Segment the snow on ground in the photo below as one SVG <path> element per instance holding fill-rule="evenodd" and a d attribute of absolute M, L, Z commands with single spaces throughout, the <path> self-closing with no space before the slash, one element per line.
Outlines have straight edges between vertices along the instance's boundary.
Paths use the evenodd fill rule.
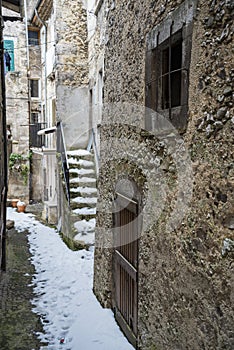
<path fill-rule="evenodd" d="M 89 151 L 81 149 L 77 150 L 71 151 L 67 151 L 67 154 L 71 156 L 86 156 L 91 154 Z"/>
<path fill-rule="evenodd" d="M 71 200 L 73 201 L 71 202 L 78 203 L 92 204 L 96 204 L 97 202 L 97 198 L 95 197 L 77 197 Z"/>
<path fill-rule="evenodd" d="M 83 177 L 81 178 L 74 178 L 70 179 L 70 183 L 96 183 L 96 179 L 95 178 Z"/>
<path fill-rule="evenodd" d="M 73 224 L 78 233 L 74 238 L 74 240 L 82 241 L 86 244 L 90 244 L 90 245 L 94 244 L 95 240 L 95 231 L 94 233 L 96 223 L 96 219 L 93 218 L 93 219 L 88 220 L 88 221 L 84 219 Z"/>
<path fill-rule="evenodd" d="M 89 195 L 94 194 L 98 193 L 97 192 L 97 189 L 96 188 L 88 187 L 79 187 L 75 188 L 71 188 L 70 191 L 74 193 L 80 193 Z"/>
<path fill-rule="evenodd" d="M 28 229 L 29 235 L 30 250 L 33 256 L 32 261 L 36 269 L 36 273 L 33 280 L 34 290 L 36 294 L 35 300 L 32 301 L 35 306 L 34 311 L 41 316 L 45 334 L 39 334 L 41 340 L 48 342 L 48 346 L 40 348 L 42 349 L 61 350 L 133 350 L 133 348 L 126 339 L 115 322 L 113 314 L 111 310 L 102 308 L 95 297 L 92 291 L 93 269 L 93 252 L 84 250 L 78 251 L 72 251 L 64 244 L 56 230 L 48 227 L 37 221 L 32 214 L 17 213 L 16 209 L 8 208 L 7 213 L 8 220 L 15 220 L 15 228 L 20 232 Z M 66 339 L 64 343 L 60 344 L 62 338 Z"/>
<path fill-rule="evenodd" d="M 74 169 L 69 169 L 69 172 L 74 174 L 81 175 L 86 175 L 95 174 L 95 171 L 92 169 L 80 169 L 72 168 Z"/>
<path fill-rule="evenodd" d="M 74 209 L 73 212 L 78 215 L 95 215 L 96 213 L 96 208 L 93 208 L 86 207 L 82 208 Z"/>

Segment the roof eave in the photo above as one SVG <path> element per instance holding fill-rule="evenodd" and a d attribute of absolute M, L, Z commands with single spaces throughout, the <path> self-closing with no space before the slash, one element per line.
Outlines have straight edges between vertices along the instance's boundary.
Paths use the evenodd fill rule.
<path fill-rule="evenodd" d="M 18 0 L 5 1 L 3 0 L 2 3 L 2 5 L 3 7 L 13 11 L 16 12 L 20 13 L 21 11 L 21 2 L 20 0 L 16 1 Z"/>

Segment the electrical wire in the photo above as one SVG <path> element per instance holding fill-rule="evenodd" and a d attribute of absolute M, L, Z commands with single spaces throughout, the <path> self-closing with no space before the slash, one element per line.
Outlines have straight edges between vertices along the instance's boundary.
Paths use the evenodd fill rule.
<path fill-rule="evenodd" d="M 26 46 L 22 46 L 18 47 L 14 47 L 13 51 L 14 49 L 14 51 L 17 50 L 21 49 L 25 49 L 28 47 Z M 35 48 L 36 45 L 36 47 L 45 45 L 45 43 L 41 43 L 43 44 L 33 45 L 29 45 L 29 49 L 31 47 Z M 54 43 L 55 45 L 56 41 L 49 41 L 51 42 L 47 42 L 47 44 Z M 0 48 L 0 53 L 2 50 Z M 3 51 L 4 51 L 9 49 L 5 49 Z M 9 39 L 5 39 L 3 40 L 7 40 Z M 11 40 L 10 38 L 9 40 Z"/>

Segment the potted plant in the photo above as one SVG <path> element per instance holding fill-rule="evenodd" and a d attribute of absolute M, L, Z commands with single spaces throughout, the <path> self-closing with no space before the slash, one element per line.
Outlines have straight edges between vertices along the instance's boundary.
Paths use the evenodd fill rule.
<path fill-rule="evenodd" d="M 26 203 L 22 201 L 18 201 L 17 206 L 17 211 L 20 212 L 25 212 L 26 207 Z"/>
<path fill-rule="evenodd" d="M 17 204 L 19 201 L 20 200 L 15 198 L 11 200 L 11 206 L 14 208 L 18 207 L 17 206 Z"/>

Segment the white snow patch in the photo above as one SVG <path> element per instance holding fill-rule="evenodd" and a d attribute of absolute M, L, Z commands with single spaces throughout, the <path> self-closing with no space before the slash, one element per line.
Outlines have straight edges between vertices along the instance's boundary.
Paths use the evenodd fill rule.
<path fill-rule="evenodd" d="M 96 208 L 91 208 L 86 207 L 82 208 L 74 209 L 73 212 L 78 215 L 95 215 L 96 213 Z"/>
<path fill-rule="evenodd" d="M 96 223 L 96 219 L 92 218 L 94 219 L 86 220 L 82 220 L 74 223 L 74 226 L 78 232 L 79 233 L 85 232 L 86 233 L 92 231 L 94 231 Z"/>
<path fill-rule="evenodd" d="M 86 167 L 90 167 L 94 166 L 94 162 L 81 159 L 79 159 L 78 164 L 81 166 Z"/>
<path fill-rule="evenodd" d="M 95 241 L 95 232 L 81 232 L 83 233 L 78 233 L 73 239 L 76 241 L 82 241 L 84 244 L 89 245 L 94 245 Z"/>
<path fill-rule="evenodd" d="M 94 178 L 84 177 L 80 178 L 76 177 L 78 178 L 74 178 L 70 179 L 70 183 L 80 183 L 78 182 L 87 183 L 95 183 L 96 181 L 96 179 Z"/>
<path fill-rule="evenodd" d="M 33 256 L 31 260 L 35 267 L 36 273 L 33 281 L 36 297 L 33 303 L 35 307 L 34 311 L 40 315 L 45 315 L 47 321 L 43 325 L 45 334 L 39 334 L 40 340 L 48 342 L 48 346 L 40 348 L 51 350 L 133 350 L 132 346 L 123 335 L 116 323 L 113 314 L 111 310 L 102 308 L 95 297 L 92 291 L 93 283 L 93 260 L 94 252 L 85 250 L 77 251 L 72 251 L 65 245 L 56 231 L 38 222 L 33 216 L 22 213 L 18 213 L 12 208 L 8 208 L 7 213 L 8 219 L 15 221 L 15 228 L 19 233 L 25 230 L 29 230 L 29 236 L 30 250 Z M 64 344 L 60 344 L 61 337 L 65 339 Z"/>
<path fill-rule="evenodd" d="M 95 183 L 96 181 L 96 179 L 95 178 L 83 177 L 79 179 L 79 182 L 91 182 Z"/>
<path fill-rule="evenodd" d="M 95 171 L 92 169 L 70 169 L 69 172 L 74 174 L 83 175 L 91 174 L 95 174 Z"/>
<path fill-rule="evenodd" d="M 67 150 L 67 155 L 72 156 L 84 156 L 91 155 L 91 153 L 89 151 L 81 149 L 78 150 L 68 151 Z"/>
<path fill-rule="evenodd" d="M 79 163 L 76 158 L 68 158 L 68 163 L 71 164 L 77 164 L 78 166 Z"/>
<path fill-rule="evenodd" d="M 96 204 L 97 202 L 97 198 L 87 197 L 77 197 L 71 200 L 71 201 L 76 203 L 80 203 L 84 204 L 82 203 L 91 204 Z"/>
<path fill-rule="evenodd" d="M 95 194 L 97 193 L 97 189 L 96 188 L 88 187 L 79 187 L 75 188 L 71 188 L 70 191 L 74 193 L 89 194 Z"/>

